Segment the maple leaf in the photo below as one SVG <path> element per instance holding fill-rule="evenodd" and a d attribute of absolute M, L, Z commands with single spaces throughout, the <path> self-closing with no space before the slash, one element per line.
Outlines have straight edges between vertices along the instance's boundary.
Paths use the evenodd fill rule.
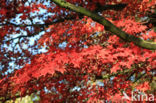
<path fill-rule="evenodd" d="M 118 64 L 117 64 L 113 65 L 113 67 L 111 69 L 111 73 L 116 72 L 119 70 L 120 70 L 120 65 Z"/>
<path fill-rule="evenodd" d="M 26 14 L 24 14 L 19 17 L 23 20 L 25 20 L 27 18 Z"/>
<path fill-rule="evenodd" d="M 137 89 L 144 92 L 151 89 L 150 88 L 150 87 L 148 82 L 144 82 L 144 83 L 137 86 L 136 89 Z"/>
<path fill-rule="evenodd" d="M 1 9 L 0 12 L 1 15 L 6 15 L 7 14 L 7 10 L 5 9 Z"/>

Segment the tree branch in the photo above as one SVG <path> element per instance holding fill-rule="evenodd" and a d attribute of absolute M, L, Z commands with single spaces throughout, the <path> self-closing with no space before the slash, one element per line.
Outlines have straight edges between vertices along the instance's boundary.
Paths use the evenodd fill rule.
<path fill-rule="evenodd" d="M 122 10 L 128 5 L 126 4 L 121 4 L 123 3 L 112 5 L 107 5 L 101 6 L 98 2 L 97 7 L 94 11 L 95 12 L 100 12 L 106 10 Z"/>
<path fill-rule="evenodd" d="M 73 16 L 69 16 L 67 17 L 61 18 L 57 20 L 43 24 L 14 24 L 16 23 L 7 22 L 4 24 L 0 24 L 0 26 L 7 25 L 12 25 L 16 27 L 25 27 L 29 26 L 40 27 L 46 27 L 50 25 L 56 24 L 57 23 L 64 22 L 66 20 L 71 20 L 76 18 L 76 17 L 72 15 Z"/>
<path fill-rule="evenodd" d="M 87 16 L 90 17 L 95 21 L 103 25 L 104 27 L 105 25 L 105 29 L 116 35 L 122 39 L 128 42 L 132 42 L 136 45 L 140 47 L 152 50 L 156 50 L 156 42 L 150 42 L 142 40 L 142 39 L 129 34 L 128 34 L 117 27 L 109 21 L 103 17 L 86 9 L 82 7 L 78 6 L 76 6 L 70 3 L 63 0 L 50 0 L 52 1 L 56 3 L 56 4 L 60 6 L 71 10 L 76 12 Z"/>
<path fill-rule="evenodd" d="M 128 4 L 121 4 L 123 3 L 112 5 L 107 5 L 101 6 L 98 2 L 97 4 L 97 8 L 92 12 L 101 12 L 105 10 L 120 10 L 124 9 L 127 5 Z M 54 22 L 51 22 L 43 24 L 17 24 L 9 22 L 5 22 L 7 23 L 2 24 L 4 23 L 0 24 L 0 26 L 7 25 L 12 25 L 16 27 L 25 27 L 29 26 L 40 27 L 48 26 L 54 24 Z M 56 23 L 64 22 L 64 20 L 71 20 L 77 18 L 75 16 L 71 15 L 71 16 L 63 18 L 60 19 L 55 22 Z M 82 15 L 79 15 L 80 18 L 82 18 Z"/>
<path fill-rule="evenodd" d="M 30 35 L 21 35 L 14 38 L 8 39 L 10 40 L 2 41 L 4 42 L 8 42 L 16 39 L 20 39 L 26 37 L 31 37 L 39 34 L 41 31 L 37 31 L 39 32 L 36 32 Z"/>
<path fill-rule="evenodd" d="M 52 25 L 58 23 L 64 22 L 65 20 L 69 20 L 76 19 L 76 17 L 72 15 L 72 16 L 67 17 L 58 19 L 58 20 L 44 24 L 32 24 L 28 25 L 24 24 L 19 25 L 17 24 L 7 22 L 7 24 L 2 24 L 4 25 L 8 25 L 8 24 L 12 25 L 16 27 L 25 27 L 30 26 L 41 27 L 45 28 L 49 26 L 50 25 Z M 43 30 L 36 32 L 30 35 L 21 35 L 17 37 L 9 39 L 10 40 L 2 41 L 4 42 L 8 42 L 13 40 L 22 38 L 27 37 L 31 37 L 37 35 L 42 31 L 44 31 L 44 28 Z M 0 25 L 2 25 L 1 23 Z"/>

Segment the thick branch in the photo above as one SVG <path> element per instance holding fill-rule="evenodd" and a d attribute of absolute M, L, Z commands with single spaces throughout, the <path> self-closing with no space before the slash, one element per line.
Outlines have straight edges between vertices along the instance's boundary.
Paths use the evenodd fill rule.
<path fill-rule="evenodd" d="M 145 41 L 132 35 L 128 34 L 117 27 L 109 21 L 103 17 L 86 9 L 82 7 L 78 6 L 76 6 L 63 0 L 51 0 L 60 6 L 71 10 L 76 12 L 87 16 L 90 17 L 97 22 L 103 25 L 104 27 L 105 25 L 106 30 L 107 30 L 116 35 L 124 40 L 129 42 L 133 42 L 136 45 L 140 47 L 152 50 L 156 50 L 156 44 L 155 42 L 151 42 Z"/>
<path fill-rule="evenodd" d="M 98 12 L 100 12 L 106 10 L 122 10 L 128 5 L 126 4 L 120 4 L 110 5 L 106 5 L 102 6 L 99 4 L 97 4 L 97 8 L 93 11 Z"/>

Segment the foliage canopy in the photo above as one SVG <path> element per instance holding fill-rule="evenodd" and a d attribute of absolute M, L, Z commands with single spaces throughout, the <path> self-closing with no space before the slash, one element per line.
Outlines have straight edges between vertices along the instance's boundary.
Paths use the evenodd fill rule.
<path fill-rule="evenodd" d="M 156 52 L 155 54 L 156 46 L 156 0 L 65 0 L 0 0 L 0 44 L 1 48 L 0 53 L 0 101 L 4 102 L 8 100 L 14 100 L 19 97 L 24 97 L 33 94 L 40 97 L 40 102 L 42 103 L 81 102 L 98 102 L 96 103 L 110 101 L 121 102 L 125 92 L 130 98 L 133 91 L 138 90 L 144 93 L 155 95 L 155 84 Z M 126 99 L 123 101 L 131 102 L 131 99 Z"/>

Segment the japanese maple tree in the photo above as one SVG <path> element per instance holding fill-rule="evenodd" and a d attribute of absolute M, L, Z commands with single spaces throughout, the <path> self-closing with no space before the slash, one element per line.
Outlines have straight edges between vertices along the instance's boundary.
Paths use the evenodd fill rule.
<path fill-rule="evenodd" d="M 156 1 L 154 0 L 0 0 L 0 44 L 1 48 L 0 53 L 0 101 L 5 102 L 8 100 L 15 100 L 16 98 L 23 97 L 34 94 L 40 98 L 39 102 L 44 103 L 98 103 L 113 102 L 120 103 L 124 101 L 128 103 L 133 101 L 146 102 L 146 101 L 151 102 L 155 101 L 155 94 L 156 56 Z M 133 91 L 140 96 L 131 97 L 133 96 Z M 139 93 L 147 94 L 145 99 Z M 129 98 L 122 98 L 126 95 Z"/>

